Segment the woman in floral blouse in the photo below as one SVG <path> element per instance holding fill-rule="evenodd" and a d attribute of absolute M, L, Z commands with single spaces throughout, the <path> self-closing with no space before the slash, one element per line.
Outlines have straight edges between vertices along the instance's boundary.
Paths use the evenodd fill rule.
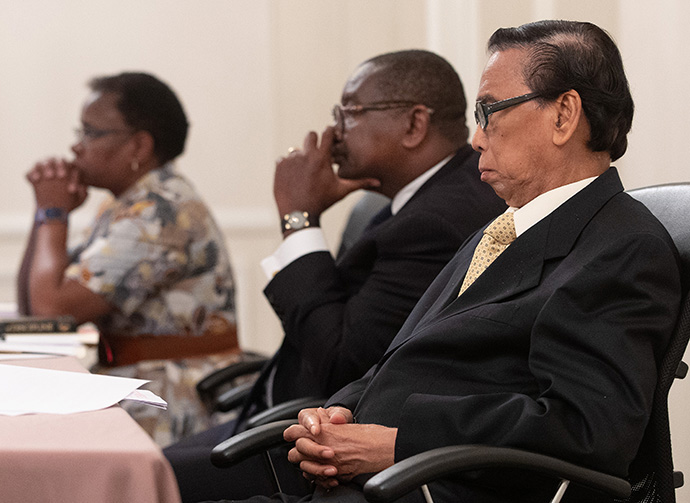
<path fill-rule="evenodd" d="M 71 315 L 80 323 L 93 321 L 100 331 L 99 362 L 94 371 L 152 380 L 148 387 L 168 401 L 168 411 L 122 402 L 132 415 L 162 446 L 208 426 L 203 406 L 197 401 L 194 385 L 204 375 L 235 360 L 239 351 L 236 333 L 233 279 L 224 240 L 208 209 L 188 181 L 175 172 L 172 161 L 183 152 L 188 128 L 184 109 L 172 90 L 157 78 L 142 72 L 95 78 L 89 84 L 91 91 L 83 105 L 73 160 L 53 158 L 37 163 L 27 176 L 35 192 L 36 216 L 18 279 L 18 301 L 21 313 L 46 316 Z M 114 196 L 102 206 L 83 242 L 71 249 L 67 247 L 69 213 L 85 201 L 88 187 L 105 188 Z"/>

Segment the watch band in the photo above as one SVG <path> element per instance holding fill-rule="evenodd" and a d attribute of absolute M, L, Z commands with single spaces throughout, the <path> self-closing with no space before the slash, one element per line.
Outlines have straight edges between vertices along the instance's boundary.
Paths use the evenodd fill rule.
<path fill-rule="evenodd" d="M 38 208 L 35 215 L 35 223 L 39 225 L 46 223 L 53 222 L 58 222 L 67 223 L 68 219 L 68 213 L 65 209 L 57 207 L 49 207 L 47 208 Z"/>

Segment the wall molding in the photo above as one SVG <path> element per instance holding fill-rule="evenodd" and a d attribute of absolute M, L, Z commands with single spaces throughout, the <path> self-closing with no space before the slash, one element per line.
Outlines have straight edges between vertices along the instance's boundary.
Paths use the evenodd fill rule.
<path fill-rule="evenodd" d="M 262 207 L 231 207 L 227 206 L 211 209 L 220 228 L 225 232 L 231 234 L 262 234 L 268 231 L 275 235 L 279 228 L 279 220 L 275 210 Z M 7 213 L 0 213 L 0 242 L 9 239 L 25 239 L 28 233 L 34 213 L 23 212 Z M 93 212 L 86 213 L 78 212 L 70 217 L 70 235 L 82 232 L 86 229 L 93 217 Z"/>

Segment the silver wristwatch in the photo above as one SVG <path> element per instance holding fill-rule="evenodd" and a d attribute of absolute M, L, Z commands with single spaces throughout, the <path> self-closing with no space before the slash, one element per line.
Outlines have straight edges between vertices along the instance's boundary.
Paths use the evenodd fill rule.
<path fill-rule="evenodd" d="M 298 230 L 309 227 L 313 225 L 308 212 L 304 211 L 294 211 L 284 215 L 282 219 L 281 226 L 282 232 L 285 232 L 289 230 Z"/>

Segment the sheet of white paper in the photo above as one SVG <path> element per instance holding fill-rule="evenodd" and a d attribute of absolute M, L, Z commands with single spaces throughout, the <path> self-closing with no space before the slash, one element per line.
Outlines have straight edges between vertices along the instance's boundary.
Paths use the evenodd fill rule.
<path fill-rule="evenodd" d="M 6 334 L 4 343 L 14 343 L 40 345 L 48 344 L 51 345 L 81 345 L 86 343 L 85 340 L 90 340 L 92 334 L 87 334 L 83 337 L 81 333 L 55 334 L 50 333 L 46 334 L 41 334 L 25 333 L 23 334 Z M 0 341 L 0 347 L 2 347 L 2 341 Z"/>
<path fill-rule="evenodd" d="M 74 356 L 78 358 L 84 358 L 86 350 L 84 345 L 92 345 L 98 343 L 98 332 L 82 332 L 70 334 L 16 334 L 6 335 L 4 340 L 0 340 L 0 353 L 40 353 L 45 354 Z"/>
<path fill-rule="evenodd" d="M 0 361 L 22 360 L 26 359 L 49 358 L 55 357 L 50 354 L 26 353 L 4 353 L 0 352 Z"/>
<path fill-rule="evenodd" d="M 32 353 L 48 355 L 55 355 L 74 356 L 78 358 L 84 358 L 86 350 L 84 346 L 80 345 L 67 345 L 53 344 L 55 345 L 43 344 L 40 345 L 27 343 L 17 343 L 12 342 L 5 344 L 0 344 L 0 353 L 25 353 L 30 354 Z"/>
<path fill-rule="evenodd" d="M 44 413 L 65 414 L 103 409 L 115 404 L 148 381 L 144 380 L 85 373 L 42 369 L 0 364 L 0 415 L 17 415 L 35 413 Z"/>
<path fill-rule="evenodd" d="M 132 400 L 159 408 L 163 409 L 167 409 L 167 402 L 149 390 L 136 389 L 123 399 L 125 400 Z"/>

